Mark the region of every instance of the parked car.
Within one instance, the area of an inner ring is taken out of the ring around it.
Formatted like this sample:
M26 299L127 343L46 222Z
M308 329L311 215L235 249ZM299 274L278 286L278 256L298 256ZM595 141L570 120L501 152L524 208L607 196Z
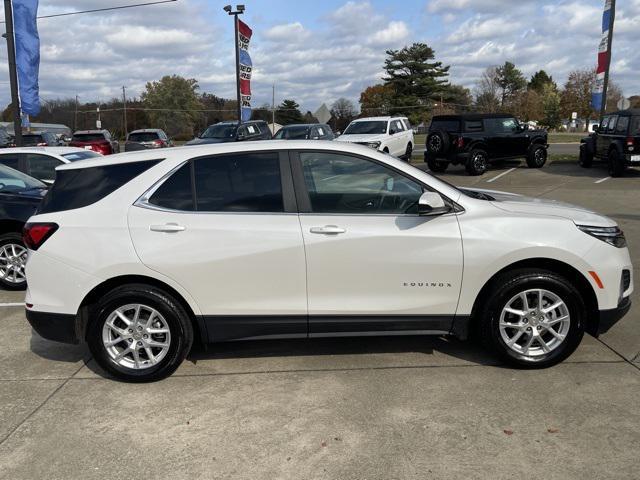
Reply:
M331 129L327 124L292 124L284 126L277 131L273 138L275 139L294 140L333 140L335 137Z
M491 162L498 160L525 158L529 168L541 168L547 161L548 137L546 130L531 130L527 124L520 124L512 114L465 114L463 115L441 115L433 117L426 140L424 160L432 172L444 172L450 164L463 164L470 175L481 175L487 171Z
M640 166L640 109L630 109L605 115L594 133L581 141L580 150L579 164L586 168L591 167L594 159L607 161L609 173L612 177L622 176L627 166Z
M22 133L23 146L27 147L34 146L48 146L52 147L62 145L58 138L54 133L48 132L33 132L31 133Z
M89 150L72 147L23 147L21 148L9 148L0 150L0 164L7 166L20 171L45 183L52 184L55 179L55 170L57 166L75 161L91 158L100 157L102 154Z
M173 146L173 142L162 129L142 129L130 132L127 136L123 151L134 151L148 149L165 148Z
M336 138L336 141L360 144L392 155L410 161L415 142L411 125L406 117L370 117L368 118L360 118L351 122L347 127L342 135Z
M0 165L0 284L4 289L15 290L24 289L26 285L26 278L24 268L27 257L27 250L23 242L21 233L26 222L36 211L47 189L46 185L38 180L4 165Z
M103 155L109 155L121 152L120 151L119 142L113 138L108 130L85 130L74 132L71 142L69 142L69 146L78 147L97 152Z
M152 150L60 166L57 180L23 233L28 247L26 313L29 322L42 337L65 342L87 341L96 361L109 373L132 382L164 378L177 368L196 340L204 343L242 339L405 334L455 335L464 339L473 328L485 344L513 366L542 369L564 360L576 349L585 331L596 334L605 330L629 309L633 270L624 235L613 220L576 206L504 193L456 188L391 156L366 147L337 142L271 141L167 149L160 160Z
M271 132L266 121L256 120L242 123L239 127L237 121L230 121L222 122L209 126L199 137L185 143L186 146L193 145L233 142L242 141L268 140L272 138Z
M0 148L6 148L11 146L14 142L13 136L9 134L5 127L0 127Z

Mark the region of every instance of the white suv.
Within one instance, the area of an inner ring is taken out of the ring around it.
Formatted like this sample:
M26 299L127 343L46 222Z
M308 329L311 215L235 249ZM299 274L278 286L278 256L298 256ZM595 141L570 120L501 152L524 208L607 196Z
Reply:
M371 117L367 118L362 118L352 121L346 129L343 134L336 138L336 141L361 144L392 155L405 160L410 161L413 150L414 143L414 138L413 131L406 117Z
M155 380L170 375L187 355L194 339L203 343L241 339L410 334L454 335L465 339L471 330L492 350L515 367L548 367L566 358L576 349L585 331L598 335L629 309L633 270L623 234L612 220L578 207L503 193L458 189L391 156L357 145L307 141L237 142L233 143L138 152L73 163L58 167L56 182L25 229L25 242L28 246L26 313L30 324L45 338L66 342L87 341L97 362L114 376L131 381Z

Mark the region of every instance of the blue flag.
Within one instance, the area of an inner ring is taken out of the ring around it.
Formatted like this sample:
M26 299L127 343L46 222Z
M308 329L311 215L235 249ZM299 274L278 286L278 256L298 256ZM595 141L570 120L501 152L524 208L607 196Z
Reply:
M39 85L38 83L40 58L40 42L37 27L37 20L38 0L13 0L14 37L15 41L17 71L19 88L20 104L22 112L35 116L40 112Z

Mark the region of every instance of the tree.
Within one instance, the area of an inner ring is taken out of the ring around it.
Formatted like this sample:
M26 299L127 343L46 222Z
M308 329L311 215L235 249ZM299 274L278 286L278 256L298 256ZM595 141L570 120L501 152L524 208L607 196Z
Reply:
M451 84L446 93L442 96L446 107L447 102L452 107L451 110L455 112L466 111L471 107L473 100L470 90L460 85L455 85Z
M500 106L500 101L498 96L499 90L497 68L495 67L488 67L483 73L475 88L475 105L476 109L482 112L489 113L498 111Z
M544 87L542 92L543 102L543 117L541 123L549 129L558 129L561 125L561 99L559 94L553 83L549 82Z
M631 104L631 107L629 108L640 108L640 95L634 95L630 97L629 98Z
M538 70L531 78L527 86L528 90L533 90L540 94L543 94L547 85L553 85L554 89L557 89L557 86L553 80L553 78L547 74L544 70Z
M148 113L150 121L154 127L163 129L170 136L179 137L192 137L195 124L201 116L202 107L198 93L199 87L198 82L194 79L189 79L176 75L165 76L158 81L148 82L141 98L145 108L151 109Z
M332 105L330 111L334 121L333 129L337 131L343 131L357 114L355 106L350 100L343 98L338 98Z
M318 119L309 111L307 111L304 115L303 120L304 118L304 123L309 123L307 124L315 123L319 123Z
M500 106L503 107L508 106L521 92L525 88L527 84L526 80L521 71L511 62L506 61L504 65L497 67L495 71L496 75L496 81L499 88L500 96Z
M361 114L364 116L369 116L384 115L388 114L392 104L393 98L393 88L387 84L377 84L366 88L360 95L360 101L359 99Z
M415 43L400 50L386 50L387 57L384 64L386 75L383 79L386 85L392 87L392 109L394 113L402 113L408 116L413 124L417 124L426 117L432 103L446 93L449 87L448 78L450 66L444 66L440 61L435 61L435 51L425 43Z
M570 72L561 94L561 112L562 116L567 118L571 117L572 112L577 112L579 118L586 120L585 132L588 127L588 121L594 114L591 104L591 98L593 86L595 82L595 69L586 69L584 70L575 70Z
M625 97L621 89L617 84L610 80L609 81L607 92L606 111L607 113L612 112L618 110L617 103Z
M289 99L285 99L276 109L276 113L275 117L278 124L285 125L299 123L303 123L303 117L301 112L299 109L299 104L293 100Z

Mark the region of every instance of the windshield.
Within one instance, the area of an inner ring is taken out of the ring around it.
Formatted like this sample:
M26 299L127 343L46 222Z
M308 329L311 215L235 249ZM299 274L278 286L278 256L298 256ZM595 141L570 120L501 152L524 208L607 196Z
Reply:
M70 161L75 161L82 160L90 158L101 157L102 155L96 152L86 150L86 151L66 153L61 155L65 158Z
M233 124L216 124L218 125L213 125L207 128L200 138L213 138L222 139L231 138L235 138L236 134L237 125Z
M23 145L26 146L36 146L41 143L45 142L42 135L39 134L35 135L24 134L22 138L23 138Z
M352 134L382 134L386 133L387 127L387 121L357 121L351 123L347 128L344 133L345 135Z
M92 133L88 134L74 134L73 137L73 141L84 142L88 142L105 141L105 138L103 134L99 134Z
M131 133L129 136L128 141L135 142L152 142L159 139L158 133L154 132L138 132L136 133Z
M640 116L633 116L631 120L631 124L629 132L629 135L635 136L640 135Z
M0 193L7 193L18 192L33 189L47 188L45 184L36 179L4 165L0 165Z
M309 133L310 127L306 126L296 126L294 127L283 127L276 133L275 138L278 139L307 139Z

